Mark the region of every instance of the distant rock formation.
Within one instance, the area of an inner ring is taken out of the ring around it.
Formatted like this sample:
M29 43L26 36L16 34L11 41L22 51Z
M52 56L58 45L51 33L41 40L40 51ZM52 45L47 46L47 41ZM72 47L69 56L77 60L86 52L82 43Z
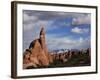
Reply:
M45 32L43 27L42 27L40 33L40 35L39 39L36 39L32 41L29 47L29 49L26 49L25 53L24 51L23 64L23 68L25 69L31 66L32 67L45 66L43 67L48 66L52 61L53 63L52 57L48 52L45 41Z

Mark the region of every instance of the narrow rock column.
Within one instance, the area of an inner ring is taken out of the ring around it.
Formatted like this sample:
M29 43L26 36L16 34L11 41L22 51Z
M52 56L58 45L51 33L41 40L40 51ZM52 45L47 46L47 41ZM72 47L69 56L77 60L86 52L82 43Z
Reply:
M45 53L48 59L48 62L50 62L49 57L48 51L46 45L45 35L45 31L43 26L41 26L40 36L40 40L41 46Z

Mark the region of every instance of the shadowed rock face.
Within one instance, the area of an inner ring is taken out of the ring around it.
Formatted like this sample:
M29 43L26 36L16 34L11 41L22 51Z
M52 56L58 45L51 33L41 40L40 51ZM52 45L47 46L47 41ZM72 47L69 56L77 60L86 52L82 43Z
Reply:
M46 47L45 38L45 34L44 29L42 26L40 33L40 38L38 39L34 39L36 40L32 41L29 47L29 49L28 49L24 52L24 56L23 63L23 65L24 63L23 68L28 68L30 66L34 67L43 66L48 66L52 61L53 63L53 61L50 54L49 55L47 48Z

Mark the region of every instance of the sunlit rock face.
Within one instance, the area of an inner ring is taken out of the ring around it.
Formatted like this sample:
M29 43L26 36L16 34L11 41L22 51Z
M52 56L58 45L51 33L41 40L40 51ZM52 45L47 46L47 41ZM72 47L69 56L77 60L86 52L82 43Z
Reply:
M46 46L45 39L45 32L43 27L42 27L40 32L40 36L39 39L37 39L33 40L30 44L29 49L26 49L25 53L24 51L24 55L23 64L24 64L23 68L28 68L29 66L33 67L44 66L48 66L51 62L52 64L53 60L51 54L49 54Z

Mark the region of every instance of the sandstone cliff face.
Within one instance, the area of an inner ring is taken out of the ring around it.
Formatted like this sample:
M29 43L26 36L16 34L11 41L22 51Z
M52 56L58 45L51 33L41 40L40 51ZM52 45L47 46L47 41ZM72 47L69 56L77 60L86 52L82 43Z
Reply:
M51 55L49 54L47 48L46 47L45 38L45 34L44 29L42 26L40 33L40 38L39 39L35 39L34 42L33 40L29 47L29 49L28 49L24 52L23 65L24 70L25 69L31 66L34 67L43 66L47 66L52 62L53 62Z
M36 40L35 44L31 51L32 51L32 53L30 57L30 60L33 61L34 64L34 58L36 58L39 66L45 66L49 65L49 62L47 56L45 54L44 50L42 49L40 44L38 40Z

